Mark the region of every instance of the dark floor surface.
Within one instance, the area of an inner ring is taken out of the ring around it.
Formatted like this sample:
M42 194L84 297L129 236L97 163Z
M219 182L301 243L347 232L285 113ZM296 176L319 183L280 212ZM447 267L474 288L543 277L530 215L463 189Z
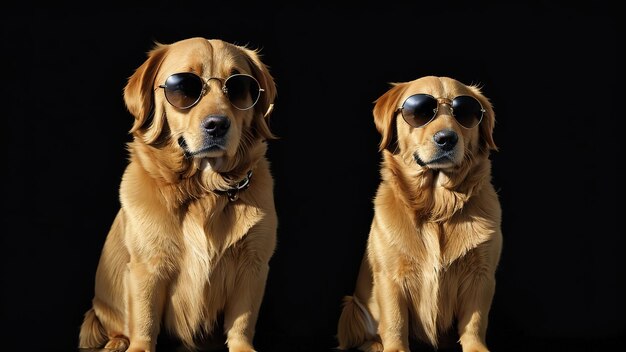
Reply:
M614 338L600 339L585 339L531 338L523 337L517 338L512 336L508 339L504 339L488 343L491 352L603 352L624 351L623 339ZM280 338L264 340L258 337L254 347L260 352L339 352L334 347L335 341L331 338L306 338L298 339ZM185 351L177 342L169 338L163 336L158 339L157 352L180 352ZM460 345L456 345L444 348L434 349L421 343L411 343L411 352L462 352ZM225 348L206 350L201 352L229 352ZM345 352L360 352L353 349Z

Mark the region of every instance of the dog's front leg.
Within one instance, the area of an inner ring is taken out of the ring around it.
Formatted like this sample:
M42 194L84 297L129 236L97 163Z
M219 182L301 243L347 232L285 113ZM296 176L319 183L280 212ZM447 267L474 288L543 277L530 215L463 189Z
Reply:
M268 274L269 268L267 264L254 263L252 267L245 267L240 269L233 293L228 299L225 308L224 327L227 338L227 344L230 352L254 352L252 342L254 334L256 321L264 293L266 281Z
M162 314L164 298L165 286L164 280L158 275L154 264L146 263L137 263L131 261L128 265L129 270L127 283L128 293L128 326L130 337L130 345L127 352L154 352Z
M383 347L383 352L409 352L408 331L408 307L404 296L398 284L396 283L384 273L379 272L375 274L375 281L374 288L376 291L376 297L380 310L380 319L378 328L378 332L381 338Z
M464 352L488 352L485 342L487 325L490 307L495 290L495 280L491 277L487 277L483 274L479 274L469 279L461 289L464 293L461 298L458 323L458 330L462 347Z

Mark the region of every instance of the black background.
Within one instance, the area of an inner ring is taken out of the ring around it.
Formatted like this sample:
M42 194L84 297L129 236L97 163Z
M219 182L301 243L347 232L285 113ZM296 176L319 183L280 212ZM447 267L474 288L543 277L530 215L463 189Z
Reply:
M299 5L229 5L216 2L160 1L149 7L66 6L42 8L13 7L2 10L1 80L3 228L1 238L1 350L75 351L81 319L93 295L94 273L105 236L119 206L117 190L126 161L125 145L133 119L123 105L122 90L130 74L143 62L154 41L169 43L196 35L259 48L277 83L278 95L270 126L281 139L270 142L268 157L272 165L279 222L278 246L272 262L265 296L257 326L256 347L262 352L329 351L335 344L334 336L342 295L351 294L373 214L371 202L378 182L378 135L371 116L372 102L389 88L388 82L408 81L426 75L450 76L466 83L479 83L494 105L497 121L493 137L501 150L493 153L493 181L502 201L504 245L488 333L488 345L495 351L615 351L625 338L624 171L624 54L623 17L616 7L593 1L584 5L540 1L508 3L385 2L353 5L311 3ZM169 348L169 340L158 344Z

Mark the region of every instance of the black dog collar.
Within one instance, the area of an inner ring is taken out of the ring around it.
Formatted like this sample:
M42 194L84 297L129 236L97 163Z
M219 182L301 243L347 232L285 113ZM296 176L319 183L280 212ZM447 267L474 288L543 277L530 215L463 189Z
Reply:
M227 195L229 200L230 201L236 201L239 197L239 191L245 190L249 187L252 175L252 170L250 170L243 179L236 183L227 190L215 190L214 192L221 195Z

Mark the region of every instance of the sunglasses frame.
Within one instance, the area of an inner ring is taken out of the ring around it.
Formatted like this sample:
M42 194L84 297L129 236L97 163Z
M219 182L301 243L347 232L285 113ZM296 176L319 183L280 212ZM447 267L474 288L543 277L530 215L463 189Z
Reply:
M406 98L401 106L396 109L395 114L400 113L407 124L415 128L420 128L424 127L434 120L436 119L439 109L440 105L448 105L450 109L451 113L455 120L462 128L469 129L475 128L477 126L481 123L485 113L487 112L482 105L479 100L474 97L470 95L461 95L457 96L452 99L444 98L436 98L430 94L422 93L417 93L419 94L414 94ZM419 126L415 126L405 117L403 112L404 106L409 99L414 96L426 96L430 97L437 102L437 107L433 111L433 116L425 123ZM481 113L480 117L475 125L471 127L467 127L460 123L454 114L454 110L452 106L453 101L459 97L469 97L475 100L479 104Z
M245 111L254 107L260 99L261 93L265 92L256 78L251 75L243 73L239 73L233 74L224 79L225 78L213 77L209 77L205 79L193 72L179 72L169 75L166 79L164 84L159 85L156 89L163 88L165 97L169 104L179 109L185 110L193 107L200 102L200 101L206 94L209 90L208 85L209 81L216 80L221 83L221 90L227 97L232 106L238 110ZM166 92L168 88L166 84L170 77L180 74L189 74L195 76L202 82L202 89L197 99L191 104L185 107L179 107L175 105L170 101ZM248 108L240 108L235 105L228 96L228 89L226 84L230 78L242 76L251 78L256 83L259 88L259 93L253 103Z

